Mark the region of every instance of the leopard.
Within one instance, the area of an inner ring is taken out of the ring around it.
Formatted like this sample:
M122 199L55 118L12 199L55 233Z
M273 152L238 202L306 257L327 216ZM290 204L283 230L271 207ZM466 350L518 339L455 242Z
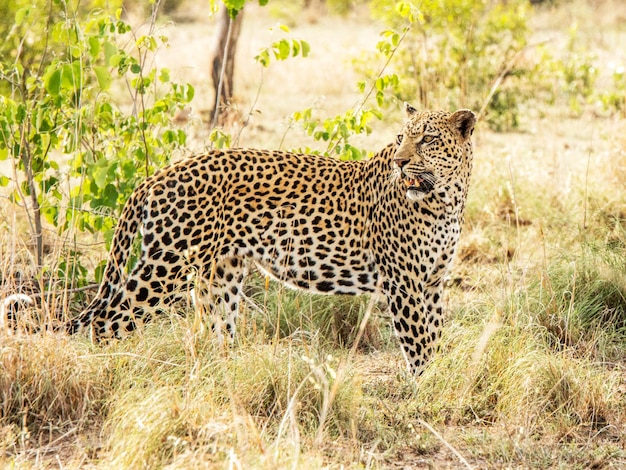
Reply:
M450 269L462 229L473 160L472 136L477 117L471 110L443 111L420 111L405 102L406 120L398 137L373 156L360 160L343 160L322 155L238 148L216 149L184 158L163 168L138 185L122 209L98 292L83 312L63 326L69 334L84 333L96 340L125 337L184 295L190 295L215 317L213 328L229 342L234 341L237 319L250 266L290 287L323 294L349 295L370 294L386 298L393 326L410 373L420 374L433 355L444 323L444 281ZM137 233L141 233L137 263L131 269L127 266Z

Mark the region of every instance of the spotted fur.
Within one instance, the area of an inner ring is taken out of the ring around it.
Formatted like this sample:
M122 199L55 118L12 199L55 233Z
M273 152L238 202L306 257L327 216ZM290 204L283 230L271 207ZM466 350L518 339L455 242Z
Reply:
M472 163L471 135L476 118L471 111L443 112L419 112L407 104L408 121L396 143L390 144L370 159L357 162L344 162L321 156L248 149L215 150L174 163L155 174L138 187L125 206L115 234L104 278L98 293L86 310L66 327L72 333L88 331L96 338L123 337L145 322L157 311L203 280L201 290L194 297L206 303L214 314L222 318L229 339L233 339L248 259L277 280L297 288L325 294L357 294L381 292L387 297L395 329L411 371L418 372L431 356L443 323L443 280L453 257L461 229ZM140 259L127 277L123 272L138 228L143 233Z

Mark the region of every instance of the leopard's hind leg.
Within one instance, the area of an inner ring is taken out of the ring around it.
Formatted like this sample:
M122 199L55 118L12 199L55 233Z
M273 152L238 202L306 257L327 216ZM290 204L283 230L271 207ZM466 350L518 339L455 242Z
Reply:
M194 292L192 297L198 308L205 311L210 317L211 327L220 343L226 342L233 343L236 330L236 323L242 294L243 282L247 274L245 259L238 257L233 257L217 263L206 270L205 281Z

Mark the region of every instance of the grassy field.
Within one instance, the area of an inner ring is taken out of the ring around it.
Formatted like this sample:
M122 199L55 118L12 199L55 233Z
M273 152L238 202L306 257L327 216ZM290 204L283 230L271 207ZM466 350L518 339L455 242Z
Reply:
M0 466L8 468L338 468L431 469L481 468L581 469L626 468L626 120L623 113L603 113L593 103L576 110L560 101L526 109L517 132L496 133L480 122L475 134L475 164L465 227L447 292L447 322L436 358L417 381L408 374L380 299L316 297L253 278L241 316L237 343L232 349L219 348L197 312L164 316L125 341L94 345L86 338L48 334L28 335L0 331ZM297 21L288 15L294 34L312 44L311 57L283 62L261 74L249 60L269 39L267 28L278 21L266 7L247 11L239 49L237 92L244 115L252 106L259 111L242 131L239 145L270 148L316 145L286 118L292 112L315 104L332 115L358 103L351 58L374 46L380 28L362 8L342 17L311 12ZM576 1L538 8L532 16L533 44L545 41L557 52L566 49L572 26L599 68L598 87L610 80L612 70L626 63L626 7L620 1ZM189 2L177 22L161 26L172 44L157 59L197 87L190 120L184 126L192 137L190 152L208 147L205 113L210 101L209 54L214 26L200 3ZM25 282L32 259L27 248L27 225L16 207L4 203L0 210L2 280ZM399 117L373 124L374 133L359 142L373 151L393 139L402 121ZM80 309L69 297L50 299L47 309ZM50 257L68 240L50 236ZM105 255L101 244L91 249L94 264Z

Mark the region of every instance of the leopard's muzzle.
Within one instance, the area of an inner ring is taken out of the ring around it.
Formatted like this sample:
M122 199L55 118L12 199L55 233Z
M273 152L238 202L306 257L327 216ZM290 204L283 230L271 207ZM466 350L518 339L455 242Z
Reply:
M428 193L434 189L435 181L434 175L430 172L426 172L419 175L403 175L403 182L407 187L409 191L415 191L423 193Z

